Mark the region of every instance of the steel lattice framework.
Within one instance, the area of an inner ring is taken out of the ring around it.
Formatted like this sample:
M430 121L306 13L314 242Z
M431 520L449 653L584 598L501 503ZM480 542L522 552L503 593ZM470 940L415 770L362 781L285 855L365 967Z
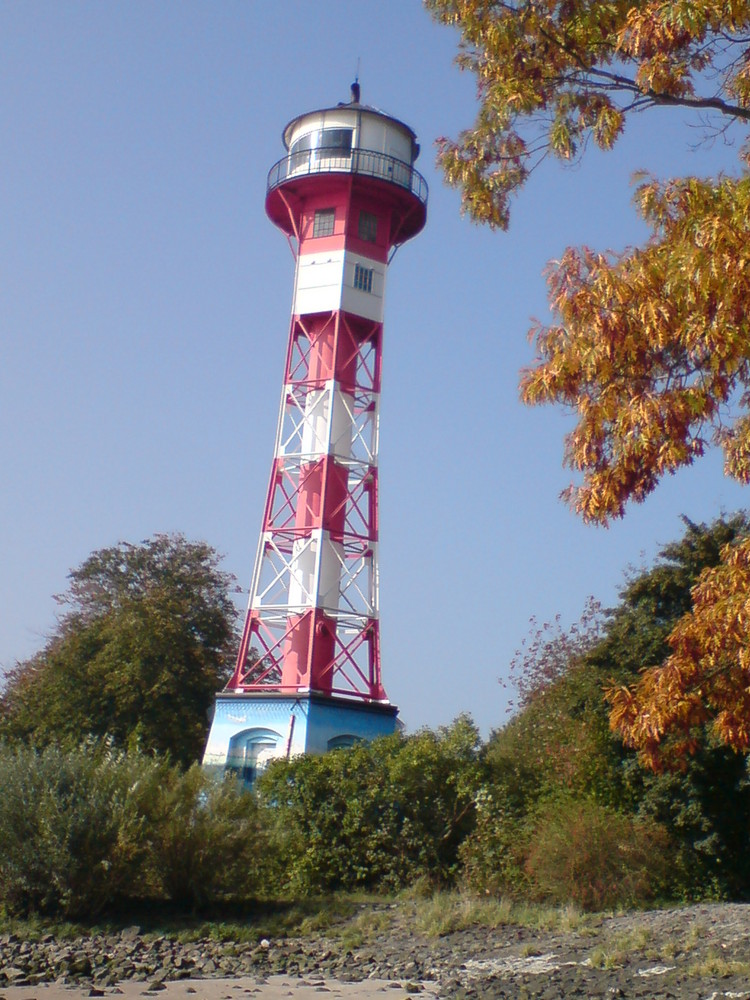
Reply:
M377 563L377 492L378 412L382 324L337 311L293 319L285 369L285 390L279 416L275 454L251 592L251 601L232 685L247 690L306 686L329 693L385 700L380 677ZM290 677L283 661L311 645L315 635L327 654L305 686L305 669ZM337 589L324 591L318 604L323 554L338 573ZM333 376L336 371L346 373L340 383ZM312 572L306 573L300 568L312 563Z
M296 120L287 127L293 152L270 171L266 207L269 217L287 234L295 256L295 289L274 455L248 609L236 667L227 689L237 692L317 693L383 703L388 701L381 681L378 591L378 445L384 290L387 267L394 248L421 230L425 220L426 184L411 165L413 134L407 127L370 109L342 111L333 109ZM358 134L355 115L367 118L367 127L405 145L403 157L348 148ZM334 111L352 129L320 127ZM313 116L319 132L304 132Z

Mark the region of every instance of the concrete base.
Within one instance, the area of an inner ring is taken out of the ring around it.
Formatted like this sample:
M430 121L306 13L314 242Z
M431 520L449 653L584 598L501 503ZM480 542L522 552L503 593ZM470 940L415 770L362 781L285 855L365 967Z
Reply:
M395 732L398 726L396 705L359 702L310 693L293 696L274 693L261 693L223 692L217 695L214 716L203 761L204 768L222 772L233 771L249 786L269 760L303 754L317 754Z

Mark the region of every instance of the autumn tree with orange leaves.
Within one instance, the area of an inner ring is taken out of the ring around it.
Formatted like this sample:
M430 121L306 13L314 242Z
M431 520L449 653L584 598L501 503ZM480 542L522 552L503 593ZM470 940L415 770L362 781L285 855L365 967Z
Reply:
M667 751L670 758L694 750L699 744L704 724L709 723L720 741L739 751L750 751L750 542L745 538L740 544L727 546L722 553L722 564L704 571L692 592L692 609L675 626L668 639L672 652L661 665L646 671L634 688L614 688L607 693L612 706L611 725L624 736L627 744L638 748L644 761L657 770L663 763L665 738L671 737Z
M506 230L513 198L545 156L576 161L591 143L606 151L614 147L632 115L660 106L692 112L709 137L734 129L743 139L735 177L638 178L634 205L652 232L644 246L618 253L570 247L548 272L553 323L533 329L538 358L522 375L521 394L526 404L558 403L575 415L577 423L565 441L565 462L579 477L564 496L584 520L602 524L623 515L627 502L645 500L664 476L690 464L714 443L724 450L726 472L741 483L750 482L750 152L745 133L750 123L750 1L726 0L424 0L435 19L461 30L460 67L477 75L479 108L475 123L455 140L441 139L439 157L447 181L461 190L463 208L473 220ZM740 751L750 749L750 638L750 540L727 548L721 565L706 573L695 587L693 611L672 631L670 658L647 671L633 690L613 692L612 725L655 766L666 734L681 733L683 751L691 750L694 727L712 721L720 738Z

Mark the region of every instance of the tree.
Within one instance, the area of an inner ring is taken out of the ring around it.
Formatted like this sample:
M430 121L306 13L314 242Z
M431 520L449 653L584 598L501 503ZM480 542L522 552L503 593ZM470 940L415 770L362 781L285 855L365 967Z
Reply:
M566 441L565 459L583 479L565 493L584 519L603 523L622 514L627 501L643 501L663 476L693 462L711 440L723 445L727 471L742 483L750 481L750 327L745 306L750 292L750 183L745 146L737 178L657 180L642 178L635 204L653 233L644 247L617 254L570 248L548 272L554 323L534 328L539 357L522 378L522 397L528 404L559 403L577 414L578 423ZM540 161L549 154L568 162L582 156L590 141L606 151L614 146L632 114L659 106L694 110L712 136L738 124L744 135L750 114L750 2L728 0L424 0L437 19L460 28L463 46L457 62L477 75L480 107L476 123L455 141L441 140L440 160L448 182L461 188L463 205L474 220L507 229L510 202Z
M624 782L637 811L666 825L678 848L676 872L681 891L689 895L746 896L750 869L745 834L750 820L750 791L746 758L712 726L711 698L706 696L706 714L691 727L689 746L683 726L678 722L661 734L661 742L638 743L619 717L621 697L632 709L635 699L651 717L668 714L679 719L679 700L673 691L666 691L667 701L647 703L642 689L652 687L651 673L659 673L668 662L674 636L695 613L695 592L705 577L724 573L725 554L745 547L750 519L744 512L706 524L696 524L683 517L685 531L680 539L663 547L654 566L630 578L612 615L604 638L586 656L587 667L596 674L600 688L608 690L610 705L599 705L602 718L608 713L616 739L628 747L641 747L640 760L621 750ZM736 632L736 624L715 619L712 631L718 637Z
M518 711L503 729L492 733L484 756L495 781L504 786L506 799L526 813L537 798L562 792L576 796L589 796L616 806L622 800L621 745L610 732L604 707L602 674L588 663L589 654L604 641L609 617L596 601L589 599L580 620L567 630L562 629L558 620L539 627L532 621L533 630L511 663L510 674L518 693Z
M694 751L700 743L705 725L709 722L717 739L733 749L747 752L750 748L750 541L745 536L740 542L724 546L720 565L704 569L692 591L692 609L677 622L667 639L672 652L663 661L646 670L633 687L612 688L609 693L612 728L621 733L628 745L638 748L645 762L659 770L665 760Z
M491 736L485 755L492 777L492 800L500 806L498 820L488 808L480 818L475 839L506 851L508 817L519 826L513 837L520 844L533 841L538 834L533 814L549 800L594 800L597 804L654 821L668 830L674 846L673 892L690 896L725 895L735 896L746 894L750 869L745 836L750 818L750 786L745 757L718 740L707 720L692 725L692 755L685 760L682 731L666 737L660 749L680 765L674 770L661 766L656 773L639 765L623 727L610 728L610 709L604 691L639 693L643 664L662 664L670 653L670 637L691 612L694 589L706 574L721 573L723 551L741 545L750 527L748 515L740 514L699 525L684 518L685 530L681 539L663 546L654 565L629 575L616 606L602 616L591 615L596 606L589 604L581 622L566 634L557 628L538 630L515 663L523 672L521 709L506 727ZM472 859L484 879L486 859Z
M521 395L526 404L558 403L575 414L577 422L565 442L565 462L579 477L563 494L584 520L603 524L623 514L628 501L644 501L665 475L691 464L711 443L723 447L726 472L742 483L750 482L750 241L750 143L744 141L735 177L657 179L641 176L634 203L652 232L644 246L618 253L569 248L548 272L553 323L534 327L538 358L522 376ZM693 111L709 139L733 130L745 139L750 116L750 2L740 0L424 0L437 19L461 29L460 66L477 74L480 109L475 125L455 141L441 140L440 158L448 182L461 187L464 207L476 221L506 229L511 199L546 155L575 161L590 143L611 150L633 114L659 106ZM733 748L750 748L750 701L746 694L750 656L745 640L750 580L750 542L743 541L723 553L721 566L707 571L693 595L694 610L670 635L671 653L663 669L649 671L632 694L624 690L613 696L613 725L655 765L672 733L683 733L671 746L684 752L694 746L690 730L713 719L717 736Z
M435 19L460 29L462 36L458 66L476 73L480 108L474 127L463 132L457 142L439 139L440 159L448 182L461 188L464 208L474 220L507 229L510 200L548 153L569 162L582 154L590 140L603 150L612 149L631 115L656 106L676 106L702 113L713 112L725 121L750 121L750 66L747 59L750 4L739 0L526 0L424 0Z
M234 641L235 610L228 591L233 577L219 569L219 557L207 543L187 541L183 536L160 534L138 545L123 543L95 552L69 575L70 587L58 600L64 609L55 631L43 650L11 671L0 697L0 738L42 746L54 742L75 746L90 737L109 738L114 744L170 754L175 761L187 766L201 755L207 732L208 714L216 690L225 682Z
M568 249L551 275L552 304L559 322L537 331L538 363L522 377L522 397L527 403L558 402L577 411L578 422L566 442L566 463L584 475L582 484L565 492L584 519L604 523L623 514L627 500L642 501L664 476L692 463L712 440L723 445L726 471L743 484L750 481L750 324L745 306L750 290L750 177L713 183L694 179L641 185L636 196L641 213L653 227L653 237L645 248L617 256Z

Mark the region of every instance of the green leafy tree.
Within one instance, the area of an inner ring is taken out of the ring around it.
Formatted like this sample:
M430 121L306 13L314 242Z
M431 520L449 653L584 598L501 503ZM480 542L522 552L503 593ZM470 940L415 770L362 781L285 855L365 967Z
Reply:
M595 601L589 600L580 621L564 631L558 621L534 628L529 638L517 653L511 665L511 676L519 693L519 709L504 728L492 734L485 751L485 758L496 781L512 792L511 799L526 812L538 798L562 792L574 796L589 796L617 806L623 795L620 767L622 752L621 743L610 732L603 699L601 671L591 668L587 657L606 636L607 615Z
M708 726L694 728L694 756L686 761L678 755L679 769L655 774L643 768L618 732L611 732L606 690L636 683L644 665L661 662L670 654L669 635L690 609L692 589L702 574L720 565L725 546L743 539L750 525L746 515L738 515L706 525L685 521L684 537L663 547L654 565L630 576L622 590L619 603L602 618L592 607L570 634L555 628L537 631L516 661L516 670L523 673L521 709L507 726L493 735L485 751L492 778L472 842L463 851L473 883L492 885L496 876L517 890L526 885L526 849L538 838L537 815L549 799L589 800L601 807L636 814L667 829L673 845L673 891L689 896L745 896L750 879L745 840L750 814L750 790L744 756L720 745ZM483 842L496 865L478 855ZM508 843L508 824L516 831Z
M55 742L74 746L89 737L108 738L117 746L131 746L169 755L185 767L201 755L207 732L209 711L215 693L224 683L234 642L235 611L230 596L231 575L220 571L218 554L204 542L190 542L180 535L158 535L138 545L123 543L96 552L70 574L70 589L58 600L64 609L55 632L41 652L12 669L0 697L0 737L10 741L24 741L40 746Z

